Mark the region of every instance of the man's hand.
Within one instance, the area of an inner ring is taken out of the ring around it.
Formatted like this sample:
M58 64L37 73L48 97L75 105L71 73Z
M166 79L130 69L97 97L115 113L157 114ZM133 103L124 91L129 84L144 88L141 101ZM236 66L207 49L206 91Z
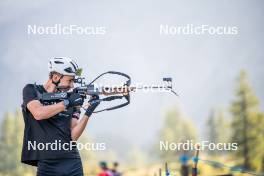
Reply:
M90 102L90 105L87 109L85 113L86 116L90 117L93 112L100 103L101 102L95 100L99 100L99 96L97 95L93 95L88 102L89 104Z
M68 98L69 104L65 106L67 106L67 108L70 107L82 106L84 102L84 100L82 96L77 93L72 93L69 98L69 100Z

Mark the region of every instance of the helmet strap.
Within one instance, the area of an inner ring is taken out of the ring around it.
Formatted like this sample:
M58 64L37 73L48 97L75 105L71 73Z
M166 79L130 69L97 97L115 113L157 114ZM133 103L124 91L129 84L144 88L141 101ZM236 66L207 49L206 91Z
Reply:
M61 75L61 76L57 82L55 82L52 78L52 82L56 87L57 90L58 88L58 86L60 82L64 75Z

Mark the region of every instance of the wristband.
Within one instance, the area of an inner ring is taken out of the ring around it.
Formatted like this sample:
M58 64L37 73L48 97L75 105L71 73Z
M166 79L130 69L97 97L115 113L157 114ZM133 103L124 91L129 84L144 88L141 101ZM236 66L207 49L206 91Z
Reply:
M91 103L91 104L88 108L85 113L86 116L90 117L96 108L100 103L101 102L94 102L96 103Z

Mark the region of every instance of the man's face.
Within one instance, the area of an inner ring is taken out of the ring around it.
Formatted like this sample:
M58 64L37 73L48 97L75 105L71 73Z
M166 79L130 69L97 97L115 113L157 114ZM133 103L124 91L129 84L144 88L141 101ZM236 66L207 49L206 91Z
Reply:
M72 88L74 88L74 76L63 76L63 77L60 82L59 86L66 87L70 88L67 90L67 91Z
M70 76L64 75L61 79L60 78L61 77L61 75L57 75L57 74L53 76L53 80L57 82L60 79L60 81L59 85L57 86L62 87L63 87L64 91L68 91L72 88L74 88L74 76Z

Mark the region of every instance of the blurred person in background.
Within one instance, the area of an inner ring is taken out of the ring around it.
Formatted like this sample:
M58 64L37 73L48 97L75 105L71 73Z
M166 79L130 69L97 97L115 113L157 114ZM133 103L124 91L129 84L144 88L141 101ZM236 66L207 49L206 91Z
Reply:
M118 173L118 169L119 163L118 162L114 162L113 164L112 173L113 176L121 176L122 175L119 171Z
M112 172L110 171L112 170L109 170L106 162L105 161L101 161L99 164L101 171L98 175L99 176L113 176Z

